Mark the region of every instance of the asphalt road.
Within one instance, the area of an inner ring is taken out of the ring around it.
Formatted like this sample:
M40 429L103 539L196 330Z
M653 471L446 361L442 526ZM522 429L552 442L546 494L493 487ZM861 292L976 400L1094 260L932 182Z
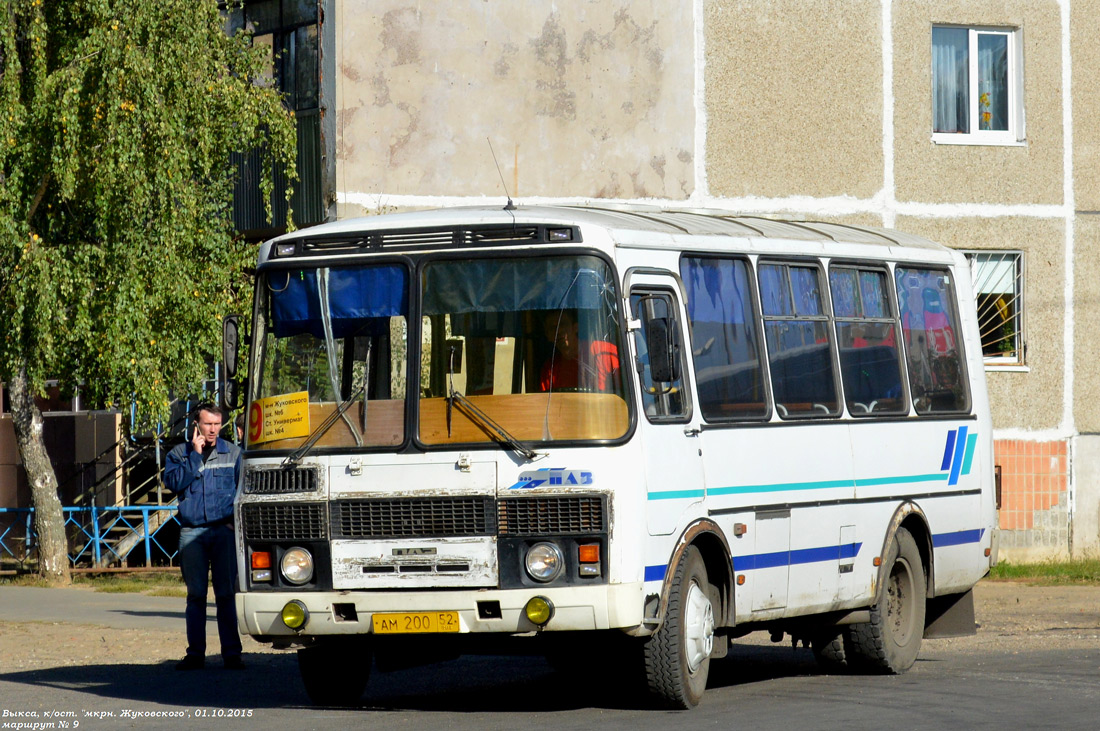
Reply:
M916 666L904 676L823 676L808 650L770 643L755 634L735 645L728 658L713 663L710 684L702 704L692 712L676 713L640 709L637 695L607 690L613 684L606 667L594 666L571 676L556 672L541 658L470 657L425 668L373 675L361 708L352 711L310 707L299 680L295 660L290 653L248 652L246 672L227 671L213 666L199 673L176 673L171 660L140 657L102 662L92 653L70 658L57 648L40 648L50 660L24 666L10 659L0 669L0 724L54 724L52 728L109 729L218 728L263 730L326 728L483 730L487 729L660 729L675 728L824 729L1095 728L1100 707L1100 612L1089 610L1091 593L1062 618L1023 619L1013 624L990 620L976 638L926 642ZM64 590L0 588L0 658L22 658L30 637L56 638L74 643L88 633L101 633L106 644L127 633L155 638L182 632L182 600ZM1021 589L1011 605L1011 597L994 606L1020 611L1020 602L1036 601L1036 612L1050 611L1050 595ZM148 713L183 715L149 718ZM979 594L979 622L984 607Z

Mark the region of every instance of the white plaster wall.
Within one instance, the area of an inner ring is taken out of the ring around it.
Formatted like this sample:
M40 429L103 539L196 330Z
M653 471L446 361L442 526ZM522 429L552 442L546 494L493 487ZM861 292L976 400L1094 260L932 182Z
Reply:
M1100 435L1081 435L1076 439L1073 449L1073 511L1071 515L1072 538L1071 543L1072 553L1075 558L1100 557Z
M610 4L601 0L498 2L475 0L432 2L385 0L364 4L341 2L336 17L337 185L341 198L369 212L373 201L384 207L384 195L451 196L504 196L487 139L491 139L510 195L687 199L694 181L694 55L692 3L649 1Z

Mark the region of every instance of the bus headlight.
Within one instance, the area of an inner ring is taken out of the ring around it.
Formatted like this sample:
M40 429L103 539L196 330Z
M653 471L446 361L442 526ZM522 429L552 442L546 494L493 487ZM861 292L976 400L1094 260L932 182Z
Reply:
M285 552L281 560L280 569L283 577L291 584L298 585L307 583L313 576L314 569L312 556L305 548L295 547Z
M529 547L525 557L525 567L529 576L536 581L546 583L553 581L560 576L564 569L565 562L562 552L555 544L547 542L541 542Z

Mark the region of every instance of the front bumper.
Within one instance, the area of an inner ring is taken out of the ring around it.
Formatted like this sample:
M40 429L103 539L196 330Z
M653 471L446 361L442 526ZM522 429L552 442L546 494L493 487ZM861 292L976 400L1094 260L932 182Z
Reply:
M461 633L519 633L532 632L539 629L524 616L524 604L534 596L544 596L554 605L554 615L543 631L573 631L635 628L642 624L644 605L644 584L640 583L576 587L532 588L505 590L451 590L420 592L364 592L350 591L314 592L240 593L235 596L241 632L261 640L371 634L373 613L458 611ZM292 600L301 601L309 611L309 621L299 633L285 626L280 615L282 608ZM484 619L478 605L498 603L499 617Z

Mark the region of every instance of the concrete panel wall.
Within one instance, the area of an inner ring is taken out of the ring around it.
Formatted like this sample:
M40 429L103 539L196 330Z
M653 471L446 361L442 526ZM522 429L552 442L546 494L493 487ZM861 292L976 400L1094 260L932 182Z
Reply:
M1100 43L1096 42L1100 34L1100 0L1074 0L1071 6L1072 76L1073 116L1074 187L1075 205L1078 210L1100 211L1100 114L1095 113L1100 109Z
M1059 4L1053 0L931 0L915 1L893 2L896 193L898 201L945 203L1058 204L1063 201L1063 124L1061 84L1062 37ZM1026 118L1026 140L1023 146L983 146L934 144L932 140L931 31L933 23L1021 28L1024 46L1024 106Z
M422 3L405 0L379 0L360 13L353 3L339 3L336 15L337 189L361 208L386 205L384 198L364 199L372 194L504 196L486 138L492 139L506 184L513 196L558 196L686 199L694 184L694 36L691 3L648 1L612 4L597 0L579 0L563 4L542 0L519 3L491 3L480 0Z
M1055 429L1063 422L1064 386L1065 279L1064 272L1065 226L1061 220L1018 217L994 218L931 218L899 217L897 227L929 238L954 248L967 249L1018 249L1024 252L1026 272L1024 288L1026 362L1029 372L987 372L987 381L995 429L1010 428L1032 430Z
M1100 437L1094 434L1081 436L1075 439L1074 460L1075 509L1072 518L1071 550L1074 557L1100 557Z
M1100 433L1100 369L1096 368L1100 360L1100 329L1096 328L1100 320L1100 215L1083 215L1076 218L1074 228L1074 319L1076 324L1074 331L1074 415L1076 427L1082 432Z
M869 199L883 187L882 109L882 36L880 3L876 0L773 0L766 2L746 1L704 3L707 177L710 194L722 197L759 196L849 196Z

